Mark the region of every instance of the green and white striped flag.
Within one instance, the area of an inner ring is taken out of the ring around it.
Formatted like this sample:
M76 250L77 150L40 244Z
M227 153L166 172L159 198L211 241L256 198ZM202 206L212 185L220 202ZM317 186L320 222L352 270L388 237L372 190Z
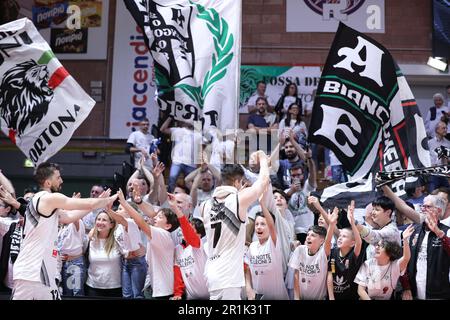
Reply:
M73 133L86 118L96 103L70 75L55 56L46 42L29 19L25 18L0 26L0 121L2 130L22 151L36 165L46 160L58 152L70 139Z

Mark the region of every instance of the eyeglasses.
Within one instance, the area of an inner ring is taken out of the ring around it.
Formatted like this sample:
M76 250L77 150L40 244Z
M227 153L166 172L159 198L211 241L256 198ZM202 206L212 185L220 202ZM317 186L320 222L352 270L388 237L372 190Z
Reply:
M377 243L373 246L380 248L384 248L386 246L382 243Z
M421 205L420 207L422 211L425 210L431 209L436 207L432 205Z

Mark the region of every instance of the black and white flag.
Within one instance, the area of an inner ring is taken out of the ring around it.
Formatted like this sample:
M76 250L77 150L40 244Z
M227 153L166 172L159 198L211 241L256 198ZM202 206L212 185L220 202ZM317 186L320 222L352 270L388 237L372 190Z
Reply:
M202 121L204 128L213 127L221 129L233 129L238 127L237 119L239 100L240 53L241 43L240 39L241 29L241 0L151 0L125 0L125 5L139 26L144 30L145 40L154 61L155 79L157 86L157 102L161 110L170 112L174 119L192 123Z
M402 170L430 167L430 158L424 124L419 110L412 93L403 75L387 49L369 37L340 23L322 74L313 108L308 140L314 143L320 144L332 150L350 175L350 181L364 181L369 175L372 181L376 172ZM405 194L405 179L395 180L391 187L400 197ZM370 182L374 191L375 183ZM343 193L335 188L337 193ZM418 179L411 176L411 180Z

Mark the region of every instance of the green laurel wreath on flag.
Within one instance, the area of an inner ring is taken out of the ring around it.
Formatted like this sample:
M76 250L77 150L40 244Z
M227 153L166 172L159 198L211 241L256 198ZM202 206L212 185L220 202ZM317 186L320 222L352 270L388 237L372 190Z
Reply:
M204 78L203 84L200 88L185 84L176 85L175 88L180 88L189 96L198 103L199 107L203 109L205 99L213 87L214 83L222 79L226 73L226 68L232 60L234 55L232 51L234 40L233 34L229 33L228 24L225 19L221 18L216 10L212 8L207 9L203 6L190 1L190 3L195 5L199 12L197 17L206 21L207 22L207 26L213 37L215 52L212 57L212 67L206 74Z

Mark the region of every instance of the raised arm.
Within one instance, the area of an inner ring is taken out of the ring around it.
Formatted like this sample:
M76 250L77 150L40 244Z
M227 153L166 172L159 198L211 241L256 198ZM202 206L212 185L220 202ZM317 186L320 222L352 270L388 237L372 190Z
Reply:
M151 204L143 201L141 194L137 186L136 186L134 182L133 187L132 200L145 215L151 218L155 217L157 213Z
M192 246L194 248L199 248L201 244L200 238L192 226L189 222L187 218L179 208L176 202L174 195L169 193L168 198L170 208L176 215L180 223L180 227L183 235L183 237L187 244Z
M351 200L351 202L347 210L347 218L350 223L355 241L354 252L355 257L358 257L360 254L362 246L362 240L360 236L359 237L359 232L356 225L354 215L355 204L354 200Z
M125 229L125 231L129 232L128 231L128 223L125 218L121 215L117 213L113 210L109 208L107 211L108 213L117 223L122 225Z
M321 205L319 200L317 197L313 196L308 196L308 204L312 206L313 206L313 208L317 210L324 219L327 224L328 226L329 224L329 218L328 214Z
M308 204L313 206L313 208L317 210L324 219L327 225L331 224L330 223L329 219L329 215L324 209L321 205L319 200L317 197L313 196L308 196ZM339 229L335 227L334 234L337 237L339 237Z
M412 235L414 231L414 227L413 225L409 225L403 232L403 255L400 259L399 262L400 270L401 272L405 271L411 256L411 253L409 243L409 239L411 235Z
M329 218L329 223L325 240L324 247L325 253L327 257L329 257L331 250L331 241L333 237L334 230L336 226L338 218L338 214L339 210L336 206Z
M164 178L162 173L163 173L165 169L165 165L161 162L157 162L152 171L152 173L154 177L155 185L153 189L153 191L150 197L152 203L159 202L160 204L164 203L167 199L167 191L165 187Z
M0 186L0 198L1 200L15 208L17 210L19 210L21 206L20 202L18 202L14 195L9 192L5 186L1 185Z
M267 200L265 198L268 196L266 192L264 192L259 202L261 206L263 214L266 220L267 225L269 230L269 233L271 237L274 244L275 246L277 243L277 234L274 221L272 216L269 211L266 205Z
M280 142L278 142L276 146L272 152L269 159L270 168L270 172L273 173L273 174L278 172L279 166L279 158Z
M122 190L119 190L117 194L118 194L119 201L122 206L136 223L140 230L146 234L149 239L153 238L152 237L151 231L151 227L147 224L142 216L125 200Z
M170 116L169 116L162 125L160 129L160 131L167 135L171 135L171 132L169 126L172 121L173 118Z
M397 210L398 210L407 217L415 223L421 223L420 214L406 204L405 201L395 194L389 186L385 185L381 187L381 188L385 196L392 200L394 203Z
M296 150L298 155L302 160L306 160L307 158L306 152L299 144L296 140L294 135L294 131L291 129L289 129L289 139L290 141L293 145Z
M202 166L200 167L199 167L190 173L185 177L185 184L189 186L190 185L194 182L195 178L200 175L201 170L203 170Z
M268 185L270 181L269 175L268 158L266 154L262 151L258 151L256 156L258 157L259 162L260 166L260 170L259 177L251 187L243 189L239 193L239 206L240 204L239 216L241 221L245 221L246 215L247 210L250 205L258 199L260 195L264 192Z
M143 174L149 182L150 183L149 188L149 189L148 193L150 197L150 195L155 187L155 183L154 178L152 174L142 163L141 165L141 170ZM144 161L142 157L141 159L141 163L142 162Z
M63 224L68 224L76 222L81 219L87 214L95 209L102 208L106 208L110 207L117 197L118 195L110 196L111 190L109 189L101 193L101 195L97 198L87 198L83 199L76 197L69 198L59 193L53 193L48 197L42 199L45 195L41 197L42 200L39 205L40 211L44 213L52 212L56 208L60 209L58 213L59 222Z
M15 190L11 182L3 173L1 169L0 170L0 185L3 185L5 189L15 197Z
M308 166L309 174L308 180L310 185L314 188L317 188L317 175L315 163L312 158L312 150L310 149L305 153L307 165Z
M196 175L194 180L191 186L190 196L191 196L193 206L195 207L197 205L198 195L198 186L200 185L201 177L200 171L199 170L197 175Z

